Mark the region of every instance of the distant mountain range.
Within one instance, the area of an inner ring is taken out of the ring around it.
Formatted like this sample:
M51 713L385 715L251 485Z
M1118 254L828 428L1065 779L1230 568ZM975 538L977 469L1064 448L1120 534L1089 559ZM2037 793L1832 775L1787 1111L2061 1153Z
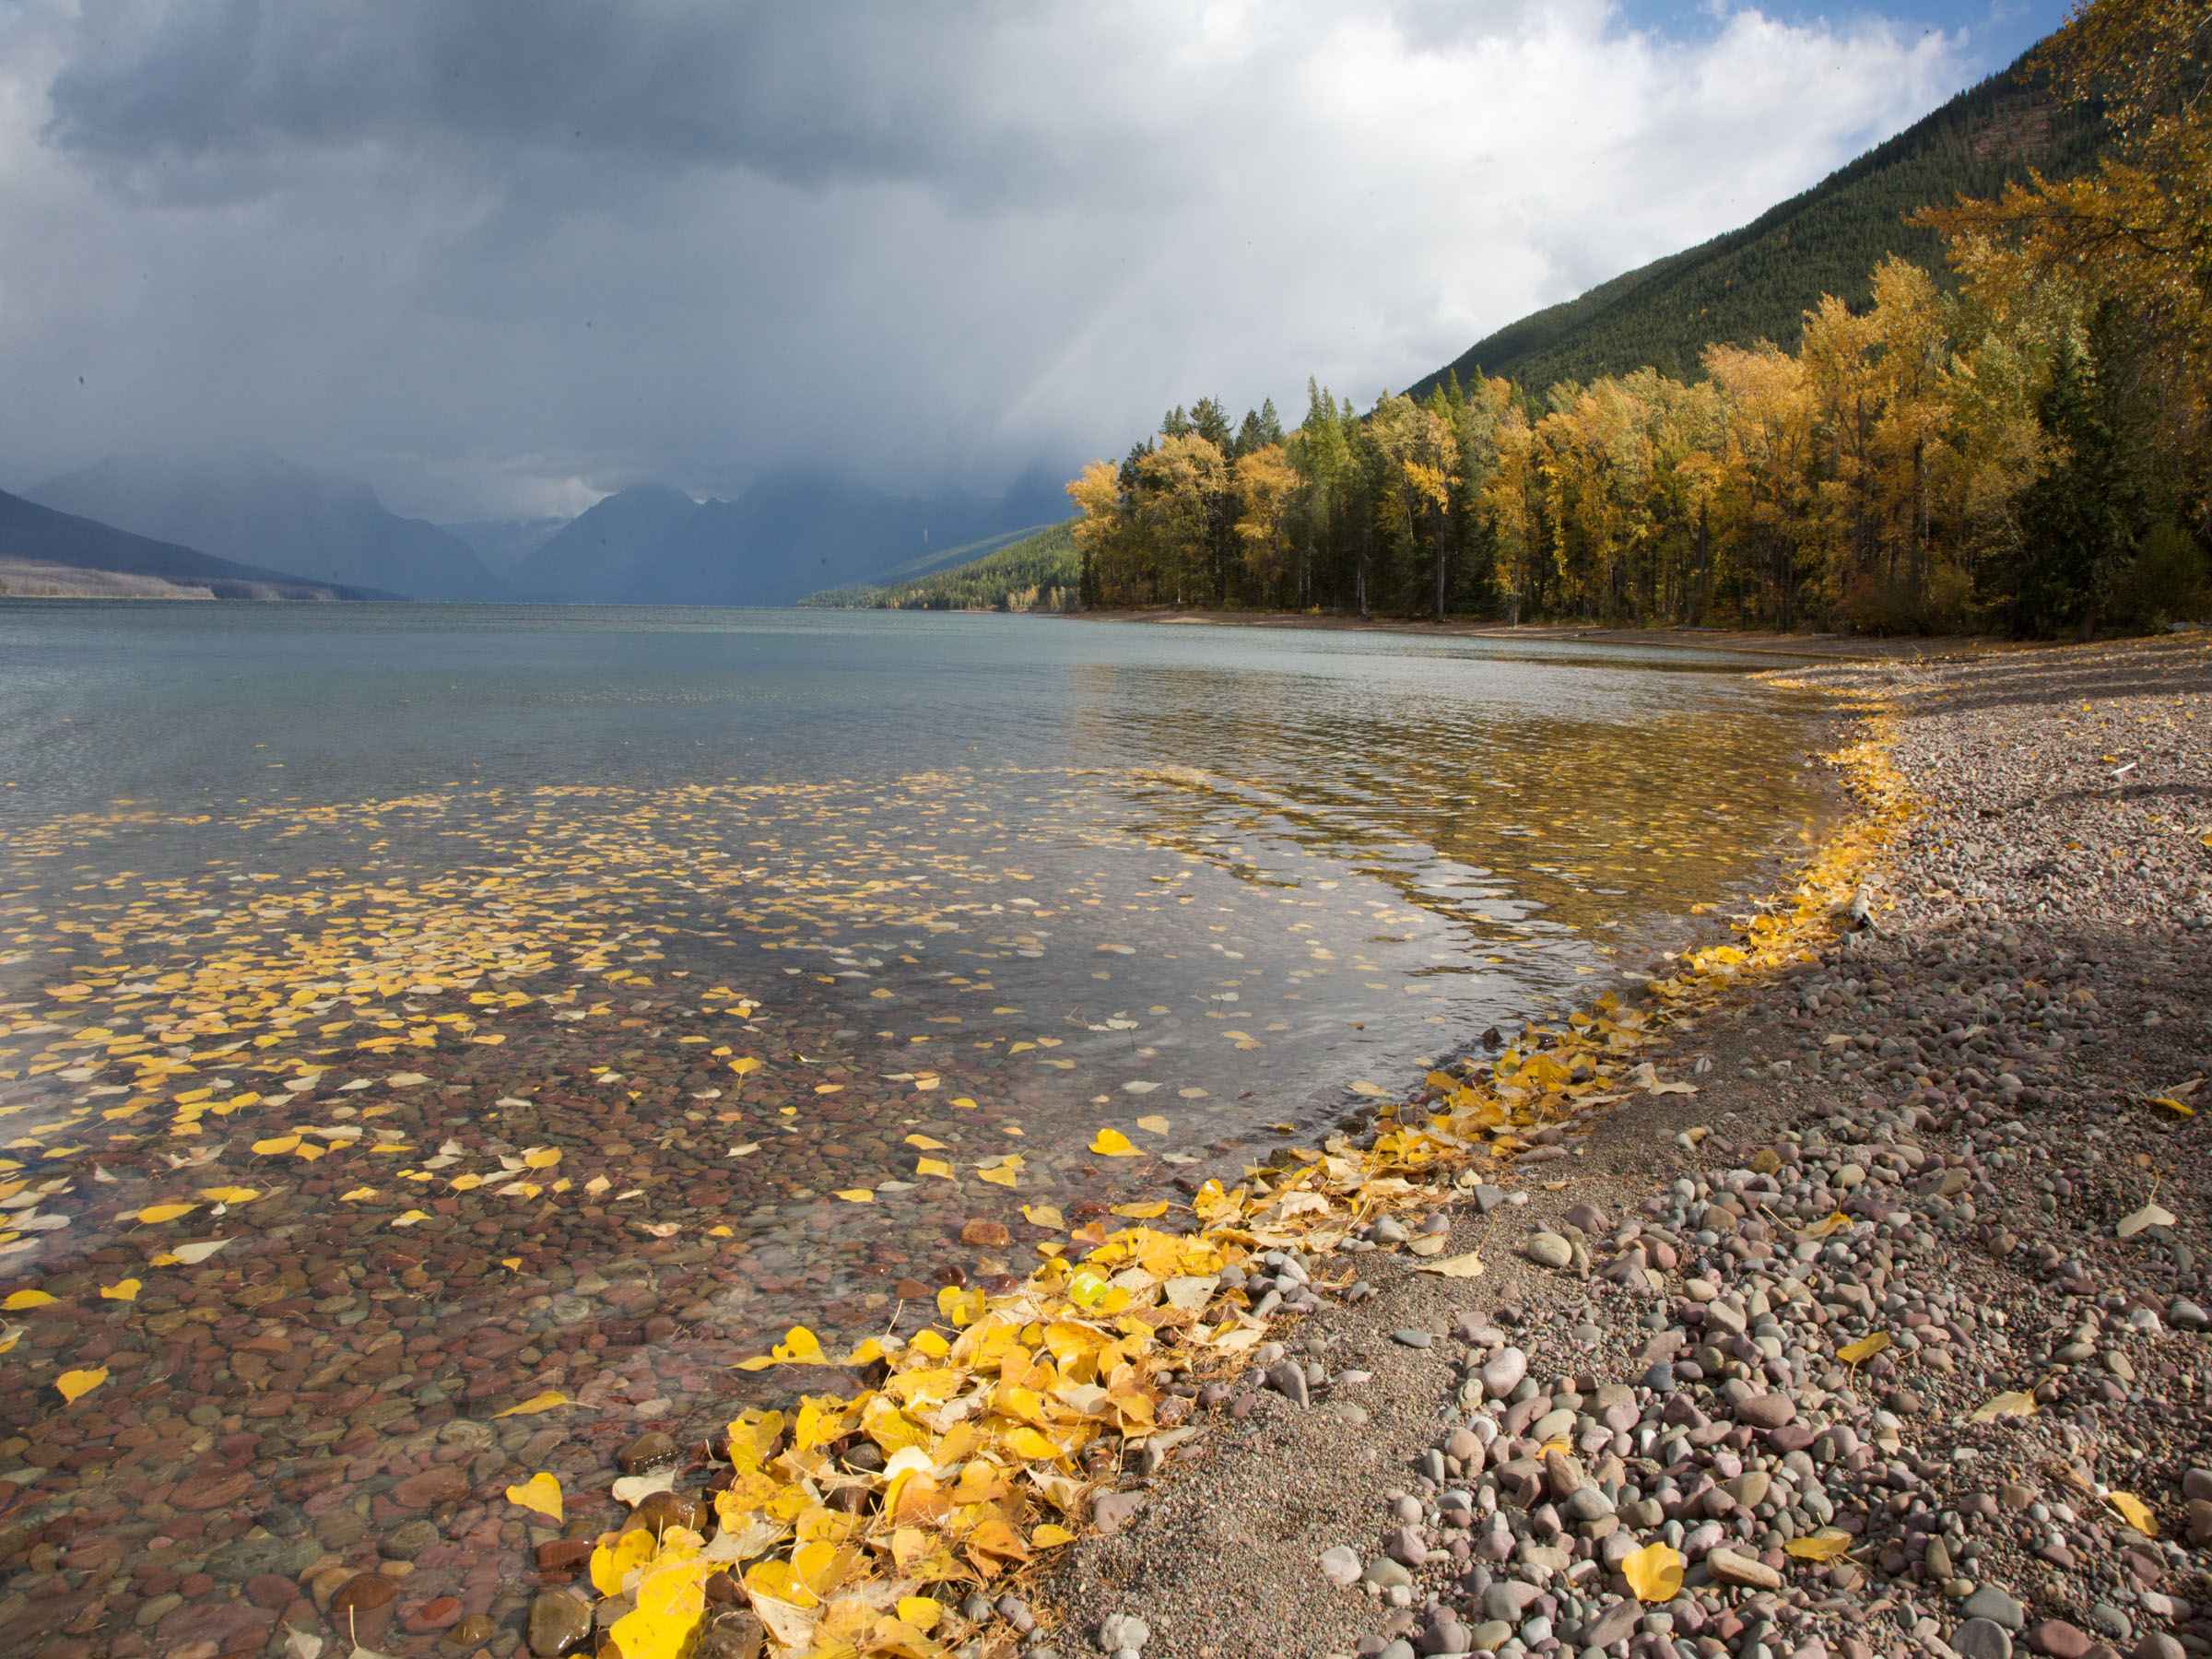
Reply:
M771 475L732 500L695 501L665 486L638 486L609 496L547 541L511 572L517 596L607 603L787 606L817 591L874 577L959 547L1061 517L1066 501L1056 478L1033 473L997 499L948 493L919 498L899 497L815 474Z
M2053 178L2082 171L2094 161L2102 135L2100 119L2021 79L2022 63L1959 94L1925 118L1738 229L1613 278L1574 300L1537 312L1497 331L1407 390L1418 399L1453 371L1465 383L1478 373L1512 379L1535 394L1561 381L1584 382L1649 365L1676 377L1696 377L1703 347L1712 342L1747 346L1762 338L1794 350L1805 312L1830 293L1860 309L1871 300L1870 273L1885 255L1898 253L1940 275L1947 270L1936 234L1906 226L1905 217L1924 206L1947 205L1958 195L1993 196L2032 167Z
M147 536L313 582L377 589L419 598L479 599L503 596L505 587L465 542L435 524L390 513L365 485L332 478L277 457L253 456L112 459L49 481L27 493L43 505Z
M330 600L387 598L393 594L359 586L309 582L293 574L228 559L58 511L15 495L0 491L0 560L25 570L68 570L154 579L157 583L205 590L220 598ZM44 581L24 591L53 591ZM88 583L82 592L104 591L100 583Z
M908 499L816 474L772 474L733 500L697 500L677 488L647 483L615 492L575 519L477 520L444 525L391 513L370 488L273 457L116 458L53 479L10 501L52 510L43 521L18 514L0 559L125 574L280 584L321 596L373 594L430 599L784 606L818 590L944 563L957 548L1061 516L1066 508L1058 479L1040 470L998 498L947 493Z

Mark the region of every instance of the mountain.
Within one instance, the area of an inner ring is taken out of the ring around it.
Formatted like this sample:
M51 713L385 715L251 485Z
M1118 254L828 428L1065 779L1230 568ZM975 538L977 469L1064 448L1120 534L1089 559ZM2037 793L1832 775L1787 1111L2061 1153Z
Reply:
M760 480L735 500L706 501L641 556L626 596L633 602L758 606L788 606L811 594L848 584L929 553L1060 518L1065 512L1065 496L1049 476L1039 471L996 499L953 493L905 498L818 475L788 472Z
M1946 270L1937 236L1901 222L1920 206L1949 204L1957 195L1993 196L2032 166L2051 177L2080 171L2093 160L2103 131L2100 116L2060 104L2042 85L2023 79L2026 60L1961 93L1927 117L1737 230L1615 277L1570 301L1545 309L1500 329L1407 390L1420 397L1453 371L1465 382L1478 373L1504 376L1536 393L1560 381L1586 381L1650 365L1678 378L1695 374L1707 342L1750 345L1761 337L1794 350L1804 312L1832 293L1859 307L1871 300L1869 274L1883 256L1895 253L1939 274Z
M610 494L549 537L510 572L514 588L524 596L578 602L619 602L629 596L645 557L701 509L688 494L664 485L641 485Z
M561 517L483 519L443 524L437 526L469 547L492 572L504 576L573 521Z
M922 570L887 571L873 582L818 593L801 602L817 608L1055 611L1076 609L1079 588L1080 562L1070 521L978 541Z
M225 559L287 571L312 581L382 590L420 598L469 599L502 596L505 588L465 543L432 524L390 513L366 486L328 477L275 456L113 458L49 482L29 493L39 503L156 539L206 550Z
M182 587L200 587L221 598L335 600L382 598L391 595L354 586L309 582L295 574L247 565L67 513L6 492L0 492L0 559L24 567L43 566L147 578ZM126 592L131 584L94 584Z

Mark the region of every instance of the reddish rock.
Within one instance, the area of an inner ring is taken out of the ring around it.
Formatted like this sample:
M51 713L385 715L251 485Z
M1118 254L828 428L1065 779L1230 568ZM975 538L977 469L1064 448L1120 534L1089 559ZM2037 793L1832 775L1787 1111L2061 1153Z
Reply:
M240 1472L219 1477L193 1477L178 1484L169 1501L177 1509L198 1512L228 1508L241 1501L254 1489L254 1478L250 1473Z
M998 1222L980 1218L969 1220L963 1227L960 1233L962 1242L979 1248L1002 1248L1011 1243L1011 1236L1006 1227Z
M458 1597L443 1595L407 1609L401 1616L401 1627L412 1634L427 1634L442 1630L457 1623L463 1616L463 1606Z
M456 1466L441 1465L423 1471L398 1483L391 1492L394 1500L410 1510L424 1510L443 1502L458 1501L468 1495L469 1484L465 1473Z
M563 1539L552 1540L537 1547L536 1561L540 1571L572 1573L581 1570L589 1559L594 1548L592 1539Z

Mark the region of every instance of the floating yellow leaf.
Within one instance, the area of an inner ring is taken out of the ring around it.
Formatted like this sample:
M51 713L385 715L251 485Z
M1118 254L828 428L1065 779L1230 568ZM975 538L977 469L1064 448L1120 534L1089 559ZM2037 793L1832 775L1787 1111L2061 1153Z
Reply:
M378 1190L371 1186L358 1186L340 1195L339 1202L359 1202L374 1197Z
M201 1196L215 1202L235 1206L250 1203L262 1195L261 1191L251 1187L230 1185L201 1189Z
M1124 1204L1111 1206L1111 1213L1124 1218L1142 1220L1158 1218L1167 1212L1169 1206L1163 1201L1152 1201Z
M558 1477L548 1472L541 1471L535 1474L525 1482L508 1486L504 1493L510 1502L548 1517L558 1525L564 1520L562 1494Z
M917 1160L915 1171L917 1175L952 1179L953 1171L950 1165L942 1160L924 1157Z
M1671 1600L1681 1591L1686 1559L1677 1550L1662 1543L1653 1543L1628 1555L1621 1562L1621 1571L1632 1593L1642 1602L1658 1603Z
M159 1224L181 1218L198 1207L194 1203L168 1203L147 1206L133 1214L132 1218L145 1224Z
M429 1214L418 1209L410 1209L393 1218L389 1224L394 1227L411 1227L431 1218Z
M836 1190L834 1196L850 1203L863 1204L875 1202L875 1194L873 1189L865 1187Z
M561 1161L562 1150L557 1147L538 1147L526 1150L523 1160L525 1167L532 1170L542 1170L555 1167Z
M138 1278L127 1277L112 1285L100 1288L100 1296L103 1299L128 1302L135 1301L143 1283Z
M2150 1509L2138 1496L2125 1491L2115 1490L2106 1493L2106 1500L2136 1531L2154 1540L2159 1535L2157 1520Z
M1839 1358L1848 1364L1856 1365L1889 1348L1892 1345L1892 1338L1888 1332L1877 1332L1837 1349Z
M494 1414L496 1418L535 1415L572 1404L570 1398L560 1392L548 1390L540 1393L517 1405Z
M1140 1155L1135 1147L1119 1130L1109 1128L1100 1128L1088 1145L1088 1150L1094 1154L1108 1157L1128 1157Z
M51 1294L40 1289L25 1288L12 1292L4 1300L0 1300L0 1310L10 1312L23 1311L53 1304L58 1300Z
M1067 1225L1064 1215L1058 1206L1051 1205L1023 1205L1020 1210L1024 1219L1035 1226L1054 1230L1065 1230Z
M110 1372L105 1366L92 1369L76 1369L64 1371L54 1379L54 1385L66 1403L73 1403L84 1394L100 1386L107 1381Z
M977 1172L980 1179L988 1183L1010 1189L1016 1187L1018 1177L1018 1167L1011 1164L1002 1164L987 1169L979 1169Z
M732 1060L728 1063L729 1070L739 1077L745 1077L759 1069L763 1063L756 1057L748 1056Z
M300 1136L295 1133L254 1141L250 1148L253 1153L269 1156L279 1155L294 1151L300 1145Z
M903 1143L919 1150L929 1151L947 1149L946 1144L923 1134L915 1133L905 1136Z
M826 1363L818 1338L809 1328L795 1324L789 1329L783 1341L776 1345L769 1356L758 1356L736 1362L735 1369L750 1371L767 1369L777 1364L814 1364Z

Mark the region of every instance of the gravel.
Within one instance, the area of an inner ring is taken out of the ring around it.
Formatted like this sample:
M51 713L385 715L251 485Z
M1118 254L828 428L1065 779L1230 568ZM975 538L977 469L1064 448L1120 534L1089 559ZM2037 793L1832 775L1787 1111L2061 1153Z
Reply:
M1479 1251L1490 1270L1468 1282L1415 1274L1404 1227L1371 1232L1358 1301L1328 1291L1351 1277L1319 1257L1300 1265L1324 1312L1276 1333L1285 1351L1194 1394L1202 1432L1157 1469L1144 1511L1111 1538L1087 1538L1042 1579L1040 1637L1142 1613L1148 1659L1491 1653L1588 1659L1871 1659L1877 1653L2172 1659L2212 1653L2212 1343L2206 1336L2209 1092L2191 1092L2212 1065L2212 647L2201 632L2151 642L1818 668L1800 679L1893 708L1894 759L1923 805L1860 925L1677 1032L1662 1071L1697 1078L1696 1097L1644 1095L1542 1140L1543 1158L1494 1168L1446 1212L1450 1252ZM1647 1603L1632 1595L1623 1561L1653 1544L1679 1553L1681 1588ZM1314 1415L1342 1391L1366 1412L1354 1427Z

